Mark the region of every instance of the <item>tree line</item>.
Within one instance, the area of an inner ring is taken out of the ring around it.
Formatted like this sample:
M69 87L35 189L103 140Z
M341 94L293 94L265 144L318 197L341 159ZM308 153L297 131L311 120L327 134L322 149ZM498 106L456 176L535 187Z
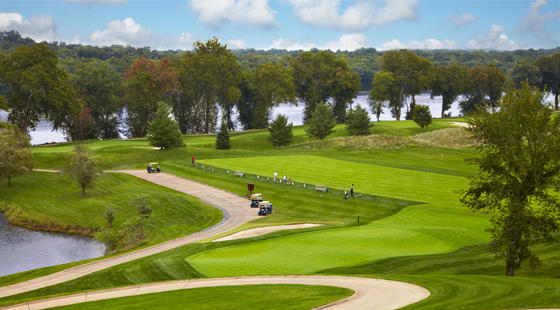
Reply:
M75 66L73 73L67 72L59 61L57 53L46 43L20 46L7 55L0 54L0 82L3 95L0 99L0 108L9 111L8 120L25 133L33 129L41 118L49 120L55 129L62 129L70 140L118 138L120 132L130 137L146 137L149 123L155 118L160 103L167 104L182 133L212 133L217 129L219 109L228 130L234 129L232 110L237 109L240 122L244 129L268 128L272 108L284 102L302 102L304 106L304 122L308 124L317 105L329 104L335 123L344 123L353 100L362 88L361 76L352 69L347 59L329 51L314 51L300 52L283 63L259 63L251 69L245 69L234 53L215 37L205 42L195 42L193 50L157 60L138 56L122 75L111 62L90 58L84 59ZM453 64L436 66L432 61L409 50L385 52L380 59L382 70L374 75L369 96L372 111L379 117L383 108L389 108L395 119L400 120L406 107L406 118L412 119L416 95L430 89L433 96L441 95L443 99L442 117L459 95L465 95L460 107L466 114L485 104L495 106L502 95L507 79L518 85L524 81L554 93L557 107L560 88L560 53L540 57L534 62L524 59L518 60L506 75L497 65L478 65L471 67Z

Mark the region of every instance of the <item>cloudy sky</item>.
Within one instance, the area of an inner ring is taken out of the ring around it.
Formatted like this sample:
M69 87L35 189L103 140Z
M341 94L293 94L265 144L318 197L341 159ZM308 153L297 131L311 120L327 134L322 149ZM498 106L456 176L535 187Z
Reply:
M383 50L400 48L439 49L486 49L509 50L521 48L552 48L560 45L560 0L536 0L532 1L514 0L370 0L169 0L165 1L103 0L78 0L8 1L0 0L0 30L16 29L23 35L39 41L58 41L105 46L116 44L138 46L149 46L155 49L192 49L192 42L216 36L231 48L280 49L309 49L354 50L361 47L372 47Z

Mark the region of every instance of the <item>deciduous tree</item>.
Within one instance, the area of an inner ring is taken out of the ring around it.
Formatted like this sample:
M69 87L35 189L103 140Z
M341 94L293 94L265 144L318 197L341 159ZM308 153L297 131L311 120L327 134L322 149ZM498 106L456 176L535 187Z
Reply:
M434 77L431 84L431 97L442 95L442 106L441 117L445 117L445 112L449 109L458 96L462 94L466 91L466 86L468 82L468 68L465 66L452 64L445 66L440 66L436 67Z
M558 110L559 108L559 102L558 98L560 93L560 53L553 53L552 55L540 57L537 61L537 66L538 66L542 76L541 86L554 94L555 100L555 109Z
M498 259L504 259L506 267L506 275L513 276L515 271L527 259L534 267L540 262L531 246L539 242L553 240L552 233L558 229L560 212L560 199L554 190L560 188L560 121L560 117L553 117L551 109L543 104L543 92L529 87L525 82L521 90L509 89L497 111L493 113L481 108L473 117L468 119L470 125L469 130L478 143L480 156L472 159L479 167L479 174L471 180L470 188L465 192L462 201L468 208L492 214L490 230L492 237L490 248Z
M532 62L527 59L520 59L515 62L513 67L508 71L508 79L514 83L515 87L520 88L522 82L527 81L530 86L540 86L542 79L541 73L538 66Z
M468 82L466 92L467 100L463 101L460 106L464 113L468 114L474 111L481 106L488 105L495 109L502 96L506 79L506 75L495 65L482 66L478 65L469 69Z
M20 132L16 126L0 122L0 180L6 178L8 179L8 186L11 186L11 178L25 173L31 171L33 167L33 163L30 142L29 144L30 139L27 135Z
M412 113L412 120L417 124L424 130L425 127L429 126L432 122L432 117L428 106L426 105L416 105Z
M51 122L54 129L62 128L67 124L69 115L73 115L79 109L75 93L68 81L68 74L58 66L57 54L49 49L46 43L40 43L29 46L20 47L6 57L1 58L2 62L0 74L0 82L8 86L6 97L9 114L8 119L18 126L20 130L26 133L31 129L35 129L36 123L43 117Z
M130 135L134 137L145 136L148 124L156 114L158 101L170 101L172 93L176 92L178 84L177 79L178 74L174 69L170 67L167 59L162 59L158 65L151 60L141 57L139 57L126 72L124 78L125 94L123 100L126 106L128 113L128 119Z
M400 118L402 106L402 98L401 89L395 81L393 73L384 71L376 73L376 74L373 80L369 96L369 103L373 112L376 116L378 122L383 109L387 106L389 107L392 114L396 119Z
M79 184L82 190L82 197L85 197L86 192L86 188L91 186L96 178L102 173L98 161L90 152L84 144L78 144L74 149L67 157L66 165L63 169L63 172L76 180Z

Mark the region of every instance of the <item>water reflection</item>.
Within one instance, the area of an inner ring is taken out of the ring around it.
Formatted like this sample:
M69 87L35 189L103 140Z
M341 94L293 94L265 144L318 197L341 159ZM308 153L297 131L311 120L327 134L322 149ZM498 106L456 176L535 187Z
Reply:
M9 224L5 215L0 212L0 276L6 275L33 269L88 259L102 256L104 249L103 244L92 238L81 236L42 232L30 230L15 226Z

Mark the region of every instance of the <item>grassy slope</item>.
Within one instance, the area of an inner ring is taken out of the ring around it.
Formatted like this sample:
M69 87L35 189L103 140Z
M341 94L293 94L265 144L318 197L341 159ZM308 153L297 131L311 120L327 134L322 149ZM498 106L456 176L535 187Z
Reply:
M508 278L499 276L503 271L502 263L493 259L484 248L473 251L471 246L447 253L420 255L400 255L349 267L343 266L317 271L321 273L377 276L403 280L423 285L432 291L431 298L410 307L431 308L479 308L484 309L541 306L558 306L559 269L558 248L541 248L544 267L535 271L523 268L519 271L519 275L538 278ZM462 157L474 154L470 149L454 150L416 145L398 150L357 151L353 150L305 150L295 149L275 151L266 140L266 132L256 131L231 138L234 150L219 152L207 147L213 145L214 137L200 136L186 138L189 147L171 152L163 152L119 146L115 146L97 150L106 159L106 166L141 166L148 161L167 161L162 166L166 170L242 194L246 191L245 184L247 180L186 167L189 160L176 161L177 158L189 159L193 154L199 159L288 154L315 154L343 160L458 176L467 176L473 173L473 169L462 162ZM332 232L328 230L310 233L282 232L247 240L190 245L106 270L57 286L2 300L0 304L32 297L93 288L99 288L172 279L204 277L186 262L185 258L197 253L210 253L215 249L233 247L253 246L260 247L260 243L277 242L300 235L303 239L314 234ZM485 220L472 215L460 206L440 206L437 202L429 205L408 207L398 214L364 226L365 232L385 221L388 228L407 226L423 233L435 223L441 226L447 225L446 229L433 232L437 240L445 239L449 244L476 243L472 240L461 240L470 233L477 239L482 235ZM322 212L329 209L323 199L308 201L312 205L301 209L295 208L285 201L296 197L284 187L270 187L258 183L258 189L266 189L266 194L284 212L261 220L261 222L284 222L286 210L298 209L296 213L303 220L309 215L317 220ZM414 125L409 122L382 122L388 127L378 126L374 130L404 136L415 132ZM446 222L458 215L471 216L474 220L466 225L473 231L455 235L447 229L461 229L457 222ZM56 165L63 155L54 153L52 157L39 157L39 165L50 167ZM413 211L422 207L435 208L431 217ZM296 128L296 143L308 141L301 128ZM353 217L343 212L333 212L327 213L332 217L347 215L346 223ZM112 154L127 153L127 161ZM344 235L349 228L334 229ZM339 129L333 136L344 135L343 129ZM358 255L364 247L357 249ZM450 214L440 214L445 210ZM318 208L320 213L312 212ZM341 186L347 186L346 181Z
M98 309L102 308L119 309L183 309L194 310L211 309L215 310L238 309L311 309L345 298L353 294L351 290L335 287L297 285L252 285L248 286L235 286L200 288L127 297L54 308L52 309Z

